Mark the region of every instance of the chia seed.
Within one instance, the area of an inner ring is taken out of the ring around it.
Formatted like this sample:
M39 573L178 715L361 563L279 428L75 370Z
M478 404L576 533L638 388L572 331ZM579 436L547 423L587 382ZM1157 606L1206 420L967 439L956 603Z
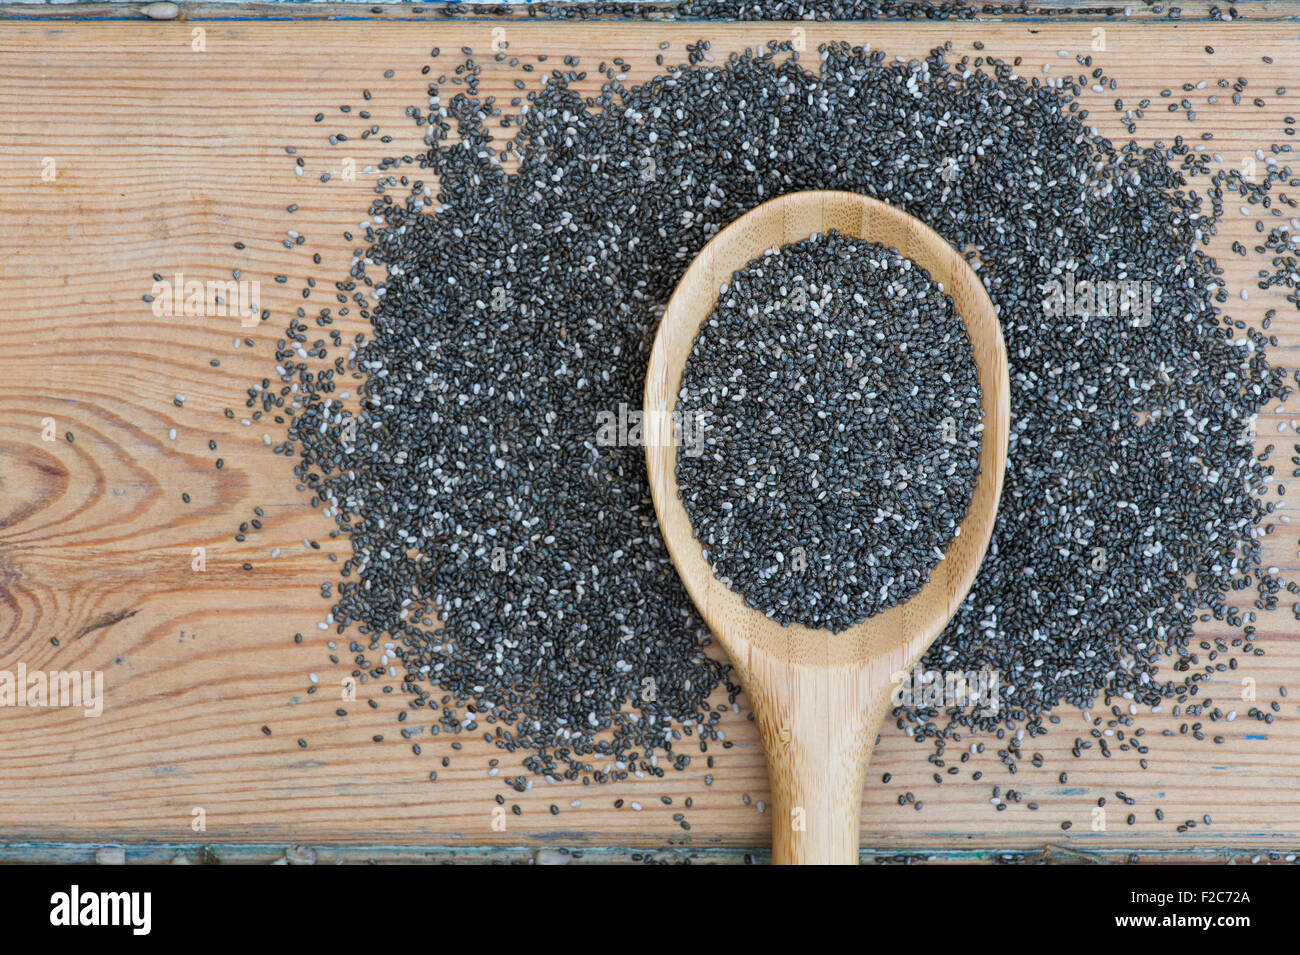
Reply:
M351 271L338 282L338 300L370 325L352 341L310 342L305 308L291 321L274 355L285 389L258 388L248 402L289 421L277 453L297 456L296 477L347 541L328 628L355 631L356 677L399 666L407 701L450 733L488 722L492 740L538 774L600 782L684 767L721 737L719 723L738 693L676 576L657 531L639 446L597 440L597 417L637 405L659 313L688 262L723 225L771 197L804 188L853 190L898 205L966 251L1000 313L1010 362L1012 424L1002 503L989 552L969 597L923 660L926 668L997 671L1002 678L999 714L917 705L895 710L897 726L939 755L968 729L997 735L999 759L1014 773L1022 742L1050 731L1053 706L1189 704L1222 667L1254 654L1255 613L1277 608L1281 582L1261 565L1261 525L1276 507L1250 432L1255 414L1291 389L1265 355L1277 341L1229 317L1218 263L1202 248L1232 205L1262 206L1273 184L1300 185L1275 161L1252 184L1186 142L1115 145L1086 125L1085 76L1024 77L995 57L950 62L948 47L906 62L842 43L822 48L807 70L787 43L715 61L703 42L687 49L691 62L631 88L613 78L590 100L575 92L576 59L527 96L527 113L511 115L513 171L502 168L490 121L503 108L480 95L475 64L429 84L429 111L413 113L429 139L426 153L384 160ZM1120 278L1160 288L1148 321L1125 309L1048 307L1046 285L1111 283ZM1254 222L1275 269L1260 276L1299 307L1291 232L1265 229L1262 214ZM1195 625L1213 620L1241 630L1247 639L1208 665L1191 644ZM1138 759L1148 745L1098 729L1073 751ZM340 402L335 387L356 378L356 403Z
M977 479L982 413L977 370L966 330L950 299L925 271L893 249L832 233L773 250L736 272L722 289L716 309L702 325L684 369L677 411L683 419L701 422L703 443L698 456L684 443L679 447L677 469L681 498L714 571L752 606L779 622L840 631L917 594L961 526Z

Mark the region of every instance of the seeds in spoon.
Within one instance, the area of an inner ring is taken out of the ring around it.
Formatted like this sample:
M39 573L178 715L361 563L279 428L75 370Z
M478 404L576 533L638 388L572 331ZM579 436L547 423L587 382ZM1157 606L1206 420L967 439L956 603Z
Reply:
M982 410L978 375L966 327L940 284L894 249L831 232L768 252L736 272L722 290L716 309L701 327L684 370L677 413L702 425L703 442L678 450L679 493L713 571L755 608L781 623L842 630L917 594L960 529L978 476Z

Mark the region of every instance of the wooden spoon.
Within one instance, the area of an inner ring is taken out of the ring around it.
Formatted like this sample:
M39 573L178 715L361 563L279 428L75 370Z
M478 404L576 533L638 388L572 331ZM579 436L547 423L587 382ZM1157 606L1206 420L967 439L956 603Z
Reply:
M913 666L965 599L989 543L1002 486L1008 442L1009 388L1006 354L995 309L976 274L960 254L926 225L885 203L848 192L812 191L785 195L753 209L715 236L692 262L667 305L651 354L644 395L644 427L649 479L660 526L676 568L699 611L730 656L750 700L766 754L773 795L773 861L779 864L857 864L862 794L867 764L895 682ZM832 230L894 248L924 268L949 293L968 330L978 368L984 414L979 477L960 533L919 594L839 634L773 622L714 577L679 497L671 415L676 406L684 367L699 328L715 308L720 289L737 270L770 249Z

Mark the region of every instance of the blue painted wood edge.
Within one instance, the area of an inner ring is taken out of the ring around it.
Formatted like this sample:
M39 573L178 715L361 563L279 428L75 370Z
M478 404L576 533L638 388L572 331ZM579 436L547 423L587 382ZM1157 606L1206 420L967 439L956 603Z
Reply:
M765 848L708 847L581 847L361 845L287 845L276 843L174 843L48 842L0 842L0 864L204 864L403 863L626 864L767 864L771 852ZM1181 863L1274 862L1295 864L1300 857L1300 846L1294 850L1250 844L1216 848L1089 847L1053 844L1034 848L984 849L862 849L858 860L863 864L968 863L1048 863L1121 864L1135 861Z

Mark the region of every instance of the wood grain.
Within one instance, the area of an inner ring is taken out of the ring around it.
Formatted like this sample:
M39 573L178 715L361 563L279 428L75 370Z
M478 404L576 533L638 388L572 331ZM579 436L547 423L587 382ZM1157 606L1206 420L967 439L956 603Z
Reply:
M177 3L180 20L332 19L443 22L451 18L463 20L536 19L540 12L528 3L501 4L490 0L421 3L399 0L270 0L261 3L244 0L193 0ZM1141 3L1124 5L1099 4L1096 0L1028 0L1009 9L1003 4L976 2L980 22L1038 21L1049 18L1054 22L1135 22L1170 19L1170 5ZM148 19L139 0L102 0L98 2L66 3L55 0L12 0L0 4L0 18L37 20ZM1260 21L1300 18L1300 5L1294 0L1239 0L1231 6L1237 19ZM1209 0L1184 0L1178 4L1178 22L1221 21L1227 5ZM634 0L638 18L660 20L674 16L674 0ZM587 20L630 20L633 16L622 9L611 12L585 13ZM553 5L568 3L578 7L584 0L553 0ZM897 18L885 17L884 23Z
M878 726L888 706L897 674L908 672L951 619L972 586L992 534L1006 466L1009 408L1007 357L996 309L970 265L947 241L919 221L886 203L848 192L800 191L771 199L732 222L705 245L686 270L668 302L653 345L645 385L647 473L660 526L678 573L708 626L727 651L748 694L766 756L773 795L773 855L778 864L849 864L857 862L861 793ZM720 290L736 272L768 251L832 231L900 251L950 295L971 340L984 412L978 476L960 532L917 595L837 634L796 624L784 627L750 606L713 574L681 498L676 474L678 452L670 431L684 372L700 329L716 309Z
M206 51L194 52L191 23L0 23L0 238L6 272L0 314L0 667L102 670L107 694L102 717L55 709L0 709L0 839L98 840L539 845L757 846L767 843L769 793L747 701L724 724L733 748L712 750L716 766L615 787L546 786L517 795L489 773L488 759L501 758L500 777L518 772L508 755L466 734L459 752L445 738L401 740L395 720L402 694L369 683L343 719L334 715L349 660L331 666L318 624L330 606L318 589L338 571L327 555L346 547L294 486L290 461L264 446L280 436L272 421L241 425L247 386L270 376L274 345L310 274L320 280L318 303L346 273L355 231L373 194L367 175L339 176L345 156L362 168L420 145L402 109L420 100L429 47L487 49L496 23L204 23ZM864 791L862 842L876 850L1000 847L1144 848L1172 854L1198 847L1300 845L1300 738L1292 699L1278 696L1300 663L1300 625L1285 611L1260 620L1262 656L1202 689L1243 718L1210 728L1227 739L1221 747L1180 732L1188 717L1146 716L1152 768L1141 771L1133 753L1071 759L1071 745L1090 728L1073 712L1034 746L1049 768L1007 774L990 751L935 787L927 748L886 725L872 764L877 772ZM1296 94L1274 95L1300 69L1300 28L1291 23L1211 25L1156 23L1105 26L1106 50L1092 53L1121 87L1086 99L1100 128L1121 134L1108 104L1117 95L1134 100L1186 79L1248 76L1265 108L1198 105L1198 124L1154 107L1140 130L1144 141L1214 130L1213 149L1234 167L1281 136L1282 117L1300 112ZM572 52L591 64L623 56L636 78L649 75L662 40L677 58L685 43L709 37L714 57L804 30L809 48L833 36L915 57L950 38L960 52L979 39L994 56L1023 55L1026 74L1059 63L1057 49L1089 52L1095 24L519 24L506 25L512 55ZM222 280L235 268L259 282L275 321L243 330L234 319L155 318L143 300L156 273ZM1231 310L1244 319L1278 306L1276 360L1294 364L1300 321L1280 295L1253 289L1254 262L1223 256L1226 282L1253 294ZM1261 416L1259 439L1286 448L1292 441L1289 412ZM392 145L357 138L362 88ZM1266 561L1295 571L1296 539L1279 533L1265 542ZM487 61L483 91L508 101L517 74ZM1221 243L1254 242L1253 218L1232 212L1221 227ZM989 804L993 784L1023 791L1025 801L998 813ZM241 546L231 536L259 504L267 525ZM1092 832L1089 815L1099 796L1111 797L1108 831ZM1272 726L1245 719L1245 710L1278 702L1281 712ZM1136 797L1138 825L1126 827L1114 790ZM522 810L492 829L496 793ZM1214 823L1177 836L1171 824L1209 812ZM1242 675L1257 680L1258 701L1237 704ZM353 135L345 152L327 147L324 135L339 129ZM297 178L286 144L298 145L307 173ZM307 246L283 247L286 228L308 235ZM207 547L206 571L191 571L193 547ZM926 804L921 812L896 803L909 790ZM44 419L55 418L58 440L43 441ZM192 830L195 808L206 811L206 830ZM671 819L685 811L689 833Z

